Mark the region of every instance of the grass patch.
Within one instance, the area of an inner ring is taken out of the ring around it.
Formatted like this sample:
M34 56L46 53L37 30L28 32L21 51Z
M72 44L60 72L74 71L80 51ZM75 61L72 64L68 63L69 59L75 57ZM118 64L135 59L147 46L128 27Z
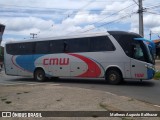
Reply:
M159 80L160 80L160 72L159 71L155 73L154 78L154 79Z

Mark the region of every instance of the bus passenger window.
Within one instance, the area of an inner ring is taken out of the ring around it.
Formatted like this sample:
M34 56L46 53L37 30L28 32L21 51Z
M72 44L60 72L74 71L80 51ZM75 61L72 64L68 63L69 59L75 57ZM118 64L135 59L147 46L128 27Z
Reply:
M63 45L63 41L61 40L52 40L54 41L50 41L49 48L49 50L50 48L49 53L63 53L64 48Z
M36 42L35 50L35 54L48 54L49 50L48 46L49 42L45 41L41 42L40 40L40 42Z
M64 41L63 46L64 44L63 48L64 47L63 51L64 53L68 53L69 52L68 47L67 41Z

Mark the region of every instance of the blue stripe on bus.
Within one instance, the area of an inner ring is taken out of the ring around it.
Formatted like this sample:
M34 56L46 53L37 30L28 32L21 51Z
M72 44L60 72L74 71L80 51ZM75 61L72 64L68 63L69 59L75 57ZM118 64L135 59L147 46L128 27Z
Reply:
M32 72L34 72L35 68L35 64L34 64L37 59L42 56L44 56L42 54L40 55L27 55L19 56L16 58L16 62L19 66L25 70Z

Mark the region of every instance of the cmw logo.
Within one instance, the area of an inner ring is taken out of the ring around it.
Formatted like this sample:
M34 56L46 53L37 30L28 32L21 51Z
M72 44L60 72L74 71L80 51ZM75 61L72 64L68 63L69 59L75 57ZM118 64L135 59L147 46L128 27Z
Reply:
M69 58L47 58L43 59L43 65L68 65L69 63Z

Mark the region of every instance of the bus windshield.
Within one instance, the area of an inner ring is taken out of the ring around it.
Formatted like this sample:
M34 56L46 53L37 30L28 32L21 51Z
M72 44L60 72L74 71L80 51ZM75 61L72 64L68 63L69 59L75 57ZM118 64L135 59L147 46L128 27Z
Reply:
M145 44L148 56L149 63L155 64L154 59L154 54L152 48L151 48L145 43L143 44Z
M136 49L136 53L134 54L137 54L138 57L143 57L143 53L147 53L146 54L146 60L148 61L145 61L153 64L155 63L154 60L154 48L155 46L153 45L155 44L150 41L143 38L134 38L134 40L141 41L144 45L142 48L144 49L142 53L142 51L141 47L138 47L137 45ZM146 43L147 42L149 43Z
M154 64L154 58L152 56L152 52L151 52L153 49L150 51L147 44L145 43L148 42L152 42L150 41L145 39L140 36L141 35L135 34L117 34L113 32L110 32L110 33L121 46L125 53L128 57L142 61L149 63ZM150 45L155 45L151 43ZM152 48L154 48L153 46Z

